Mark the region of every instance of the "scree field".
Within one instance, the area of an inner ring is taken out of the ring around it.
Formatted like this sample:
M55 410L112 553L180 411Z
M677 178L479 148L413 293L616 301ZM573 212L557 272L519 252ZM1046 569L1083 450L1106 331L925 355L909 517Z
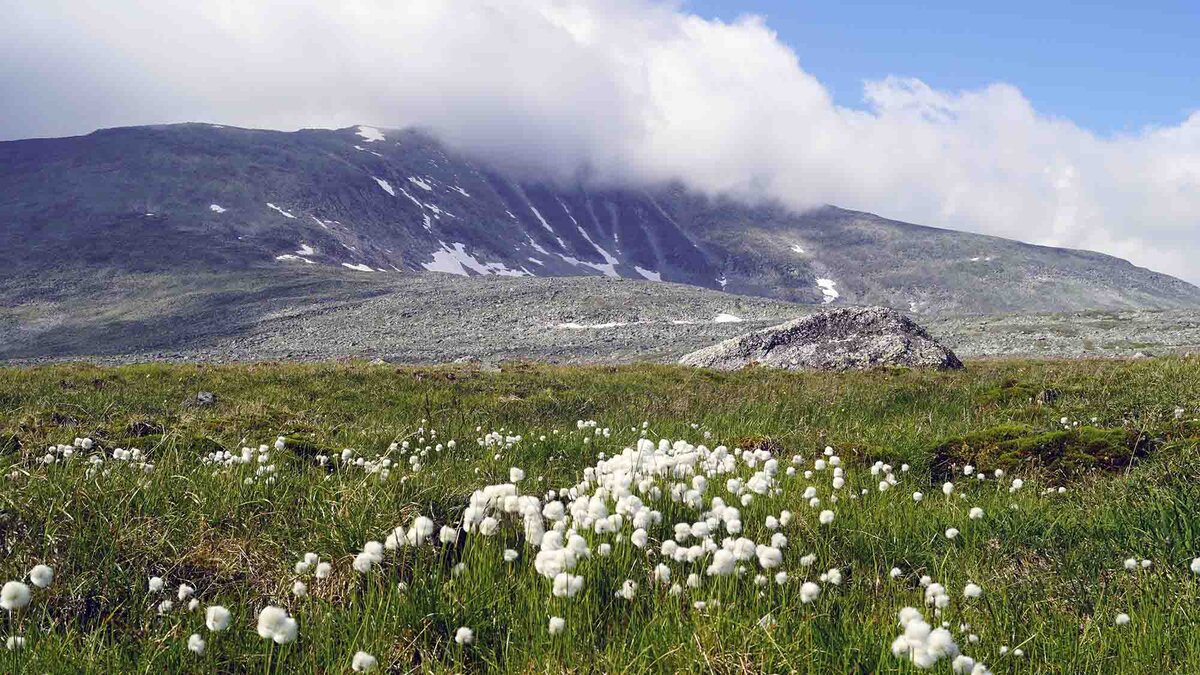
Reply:
M849 374L798 374L757 370L725 374L663 366L560 367L506 364L499 373L472 367L400 368L368 364L92 367L66 364L0 372L0 672L793 672L1200 673L1200 358L1165 358L1134 361L971 362L963 373L930 373L891 369Z

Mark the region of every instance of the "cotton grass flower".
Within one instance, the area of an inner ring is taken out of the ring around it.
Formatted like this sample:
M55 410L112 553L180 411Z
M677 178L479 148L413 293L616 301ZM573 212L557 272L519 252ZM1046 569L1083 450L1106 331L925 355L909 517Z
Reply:
M4 584L0 591L0 607L10 612L23 608L29 604L31 600L31 592L28 586L21 582L17 581L11 581Z
M454 639L456 643L463 646L472 644L475 640L475 636L474 631L470 628L463 626L457 629Z
M814 602L821 593L821 589L819 585L810 581L806 581L801 585L800 592L801 602L807 604Z
M332 573L332 565L327 562L322 562L317 564L315 571L315 577L318 579L326 579L330 577Z
M37 564L29 572L30 581L38 588L45 588L49 586L53 580L54 576L54 572L52 568L44 564Z
M969 581L964 588L963 593L964 597L972 599L981 597L983 593L983 589L978 585Z
M213 632L219 632L225 630L229 625L231 617L231 613L226 607L219 605L213 605L206 608L205 624L208 629Z
M298 631L298 626L295 620L289 616L286 610L280 607L269 605L261 610L258 617L256 630L260 637L272 640L278 644L287 644L295 641Z
M164 582L162 578L157 576L151 576L148 581L148 591L154 593L160 592L164 586Z
M935 629L925 622L919 610L907 606L899 614L901 626L905 631L893 641L891 648L892 654L898 658L910 660L916 667L923 669L931 668L941 658L948 657L952 659L959 654L959 650L948 630L941 628Z
M561 617L553 616L549 618L548 630L550 635L559 635L565 630L565 620Z
M308 590L307 585L303 582L298 580L293 583L292 592L295 597L304 597L308 595Z
M16 651L24 648L26 642L24 637L18 636L12 636L7 638L6 643L6 649L9 651Z
M377 659L370 654L364 651L358 651L353 655L351 667L354 672L369 672L374 670L377 666Z
M818 520L821 525L828 525L832 523L834 519L835 515L833 511L827 509L820 512Z
M188 649L198 655L202 655L204 652L206 647L206 643L200 635L194 633L189 636L187 643Z
M945 530L945 537L951 540L955 539L960 533L958 529L952 527Z
M1129 614L1123 612L1118 614L1117 614L1114 621L1116 625L1121 626L1125 625L1129 623L1131 619Z
M1200 556L1192 560L1190 564L1190 570L1196 574L1200 574Z

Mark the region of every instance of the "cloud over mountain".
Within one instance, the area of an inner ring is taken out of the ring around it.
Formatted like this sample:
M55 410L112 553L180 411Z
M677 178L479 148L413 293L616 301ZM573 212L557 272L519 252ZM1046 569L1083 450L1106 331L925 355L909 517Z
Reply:
M352 0L339 2L4 0L0 41L0 95L6 102L0 138L85 132L94 127L192 120L274 128L421 125L458 147L527 171L621 183L679 179L700 190L779 199L797 209L827 202L898 218L1049 244L1099 250L1200 282L1200 200L1200 111L1172 127L1146 129L1135 135L1101 137L1068 121L1039 114L1017 88L1001 83L970 91L938 91L901 74L865 84L863 110L840 107L761 17L726 23L691 16L680 5L642 0Z

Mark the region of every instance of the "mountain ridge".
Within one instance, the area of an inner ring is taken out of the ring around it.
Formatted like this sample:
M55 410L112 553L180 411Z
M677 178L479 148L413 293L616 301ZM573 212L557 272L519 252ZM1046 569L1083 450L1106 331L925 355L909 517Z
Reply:
M334 130L270 131L197 123L104 129L85 136L0 142L0 216L5 222L0 260L7 276L49 268L113 268L125 271L199 270L214 271L292 265L330 265L364 273L434 271L471 275L540 276L598 275L648 281L671 281L711 289L813 304L880 304L920 314L1187 308L1200 306L1200 288L1102 253L1033 245L984 235L897 221L827 205L800 214L773 203L747 204L730 197L700 195L679 184L631 187L599 187L523 179L448 148L425 132L360 126Z

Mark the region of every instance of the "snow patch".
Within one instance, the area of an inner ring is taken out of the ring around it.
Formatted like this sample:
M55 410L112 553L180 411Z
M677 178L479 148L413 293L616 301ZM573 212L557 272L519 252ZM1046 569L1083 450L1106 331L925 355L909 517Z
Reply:
M835 288L836 282L830 279L820 278L816 280L816 285L820 288L823 296L823 304L830 304L840 297L839 293Z
M370 267L364 264L353 264L344 262L340 264L344 267L357 271L367 272L371 272L375 271Z
M433 261L421 265L428 271L447 273L463 276L468 276L468 269L482 275L517 276L532 276L525 269L511 270L504 264L500 262L481 262L467 252L464 244L459 242L448 245L444 242L440 242L441 250L433 252Z
M357 135L363 138L368 143L386 140L386 136L379 129L372 127L359 125L357 128Z
M291 254L285 254L274 257L276 261L301 261L308 264L315 264L314 261L310 260L299 255Z
M300 249L296 251L296 255L306 256L315 254L317 252L312 247L305 243L301 243Z
M294 215L280 207L272 203L268 202L266 205L270 208L277 211L285 217L290 219L294 219L296 217Z
M464 189L456 185L450 187L450 189L458 192L462 195L469 198L471 195Z
M433 191L433 187L429 183L422 179L418 177L414 177L410 176L407 180L413 184L427 191Z
M645 269L635 265L634 268L641 276L648 280L658 282L662 282L661 273Z
M600 253L605 260L605 264L583 263L598 270L606 276L613 278L620 278L620 276L615 270L615 265L619 263L619 260L611 255L606 250L595 243L582 227L577 227L578 230L588 243Z
M743 318L727 313L720 313L713 319L713 323L738 323L743 322Z
M400 187L399 189L401 193L415 204L420 208L423 209L424 205L421 201L416 198L404 188Z
M807 252L801 246L797 244L793 244L790 248L791 251L798 254L804 254Z
M380 188L390 195L394 197L396 194L394 189L388 181L377 177L371 176L373 178Z
M209 209L213 212L218 213L223 213L228 210L219 205L214 203L215 204L210 204Z
M582 324L574 322L559 323L554 327L562 329L606 329L631 325L627 322L614 322L591 324Z
M714 280L719 284L722 289L724 289L728 283L726 278L723 274L722 276Z

